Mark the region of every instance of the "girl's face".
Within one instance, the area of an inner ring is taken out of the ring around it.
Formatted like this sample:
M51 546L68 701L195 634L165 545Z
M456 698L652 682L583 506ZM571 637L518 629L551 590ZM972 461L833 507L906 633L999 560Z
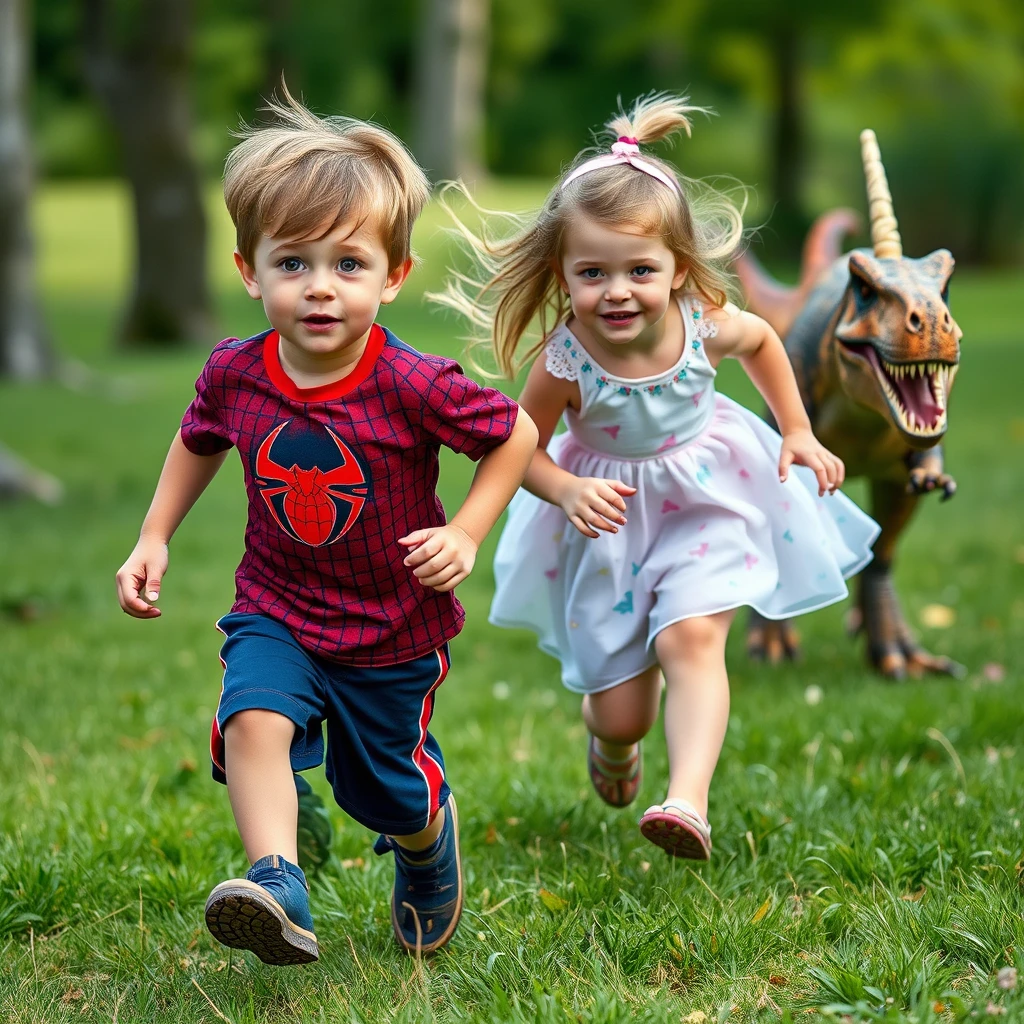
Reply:
M677 267L675 256L660 237L634 233L622 227L611 227L579 214L566 229L559 276L562 288L569 296L574 317L599 344L613 348L636 342L653 346L661 339L661 326L675 290L682 286L686 275L685 268Z

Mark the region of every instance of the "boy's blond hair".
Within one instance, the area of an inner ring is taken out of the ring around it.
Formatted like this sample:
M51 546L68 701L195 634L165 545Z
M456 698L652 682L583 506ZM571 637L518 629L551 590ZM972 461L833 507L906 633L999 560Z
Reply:
M320 235L351 219L377 225L392 271L412 256L410 240L413 225L429 197L430 188L424 173L401 142L385 128L347 116L317 117L282 86L284 99L271 98L266 108L276 119L276 124L242 127L237 134L244 140L229 153L225 164L224 199L236 228L236 246L244 261L252 267L258 242L262 235L303 238L318 230Z

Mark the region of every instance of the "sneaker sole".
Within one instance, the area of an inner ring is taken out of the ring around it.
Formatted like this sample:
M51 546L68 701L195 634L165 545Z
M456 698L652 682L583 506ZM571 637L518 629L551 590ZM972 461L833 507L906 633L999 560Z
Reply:
M235 879L216 885L206 903L204 914L208 929L217 940L228 947L251 950L266 964L283 966L309 963L318 960L318 943L314 934L293 924L281 906L261 887L245 879Z
M463 906L463 893L464 887L461 866L461 853L459 839L458 813L453 795L449 797L445 807L450 810L453 819L456 853L456 862L458 881L457 906L451 922L442 935L428 944L422 945L410 944L403 935L399 925L393 894L391 904L391 914L393 930L397 940L404 950L411 955L426 955L437 951L449 942L459 922Z
M701 861L710 861L710 846L694 828L678 816L663 812L644 816L639 825L641 833L645 838L672 856Z

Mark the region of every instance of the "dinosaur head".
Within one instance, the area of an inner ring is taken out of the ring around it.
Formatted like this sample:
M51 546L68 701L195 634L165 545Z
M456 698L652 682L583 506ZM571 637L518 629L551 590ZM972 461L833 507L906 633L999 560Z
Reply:
M861 137L871 214L873 250L855 250L848 256L849 280L841 302L835 331L837 368L842 387L851 399L887 417L909 445L922 450L936 444L946 432L948 396L959 365L959 343L962 333L948 310L948 284L954 268L954 258L944 248L918 260L904 257L889 192L873 131L865 131Z

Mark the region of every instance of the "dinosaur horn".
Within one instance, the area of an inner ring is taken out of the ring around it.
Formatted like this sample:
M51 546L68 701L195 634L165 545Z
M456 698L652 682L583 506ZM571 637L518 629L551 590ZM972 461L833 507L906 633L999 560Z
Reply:
M875 256L882 258L902 258L902 244L893 208L892 199L875 134L871 129L865 129L860 136L862 158L866 177L872 240Z

